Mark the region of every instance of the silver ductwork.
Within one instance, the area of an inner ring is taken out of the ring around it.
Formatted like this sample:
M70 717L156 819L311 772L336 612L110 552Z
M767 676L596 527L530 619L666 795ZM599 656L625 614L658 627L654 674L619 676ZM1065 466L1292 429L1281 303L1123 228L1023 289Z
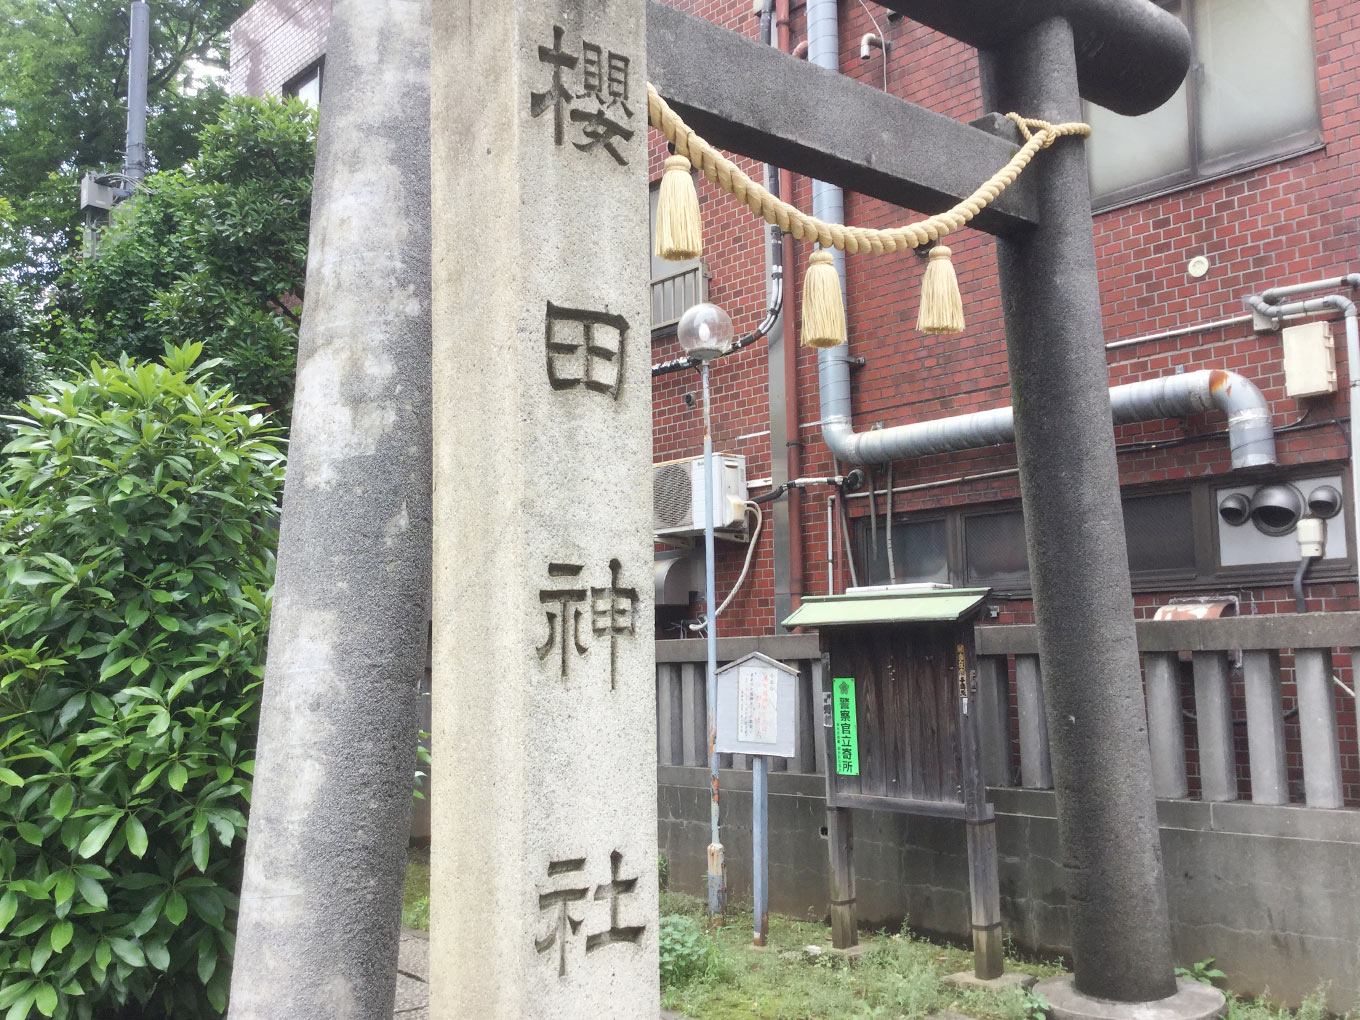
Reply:
M1233 469L1276 464L1273 424L1264 397L1254 383L1237 373L1215 369L1185 373L1113 387L1109 390L1115 425L1170 418L1217 409L1226 413ZM1013 408L1008 407L860 433L854 432L849 415L849 385L839 389L822 389L822 427L824 440L835 457L853 464L878 464L1014 442Z
M808 63L839 72L840 37L839 32L839 0L808 0L806 11ZM824 421L827 392L843 392L845 396L845 414L849 414L850 370L851 358L849 341L838 346L820 349L817 356L818 366L819 390L822 395ZM812 180L813 215L825 222L844 223L844 198L842 189L830 183ZM846 294L845 254L832 248L833 264L840 278L842 296Z

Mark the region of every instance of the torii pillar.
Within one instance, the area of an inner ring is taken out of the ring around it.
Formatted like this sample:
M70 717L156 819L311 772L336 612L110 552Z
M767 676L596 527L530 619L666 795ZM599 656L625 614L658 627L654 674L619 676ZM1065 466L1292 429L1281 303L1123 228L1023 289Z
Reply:
M1123 529L1084 145L1066 138L1035 159L1019 182L972 224L997 235L1022 492L1049 722L1060 844L1067 874L1075 979L1047 983L1043 989L1057 1019L1134 1017L1154 1002L1160 1016L1189 1020L1221 1012L1224 997L1208 987L1175 980ZM687 122L715 144L923 212L946 208L998 165L981 131L805 66L795 68L653 4L649 14L650 60L657 89ZM1191 43L1183 23L1148 0L882 0L887 7L980 50L986 109L1060 121L1080 120L1082 98L1130 116L1153 110L1174 94L1188 70ZM672 54L702 54L686 60L665 59ZM746 74L721 73L739 65Z

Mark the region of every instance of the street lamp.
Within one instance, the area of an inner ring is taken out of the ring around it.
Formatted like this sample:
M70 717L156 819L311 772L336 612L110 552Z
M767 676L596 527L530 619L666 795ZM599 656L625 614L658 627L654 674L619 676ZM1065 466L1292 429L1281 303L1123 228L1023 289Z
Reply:
M677 338L686 354L699 362L702 380L703 418L705 561L705 588L707 663L705 688L708 729L708 754L711 772L710 843L708 850L708 909L711 917L722 913L725 900L725 861L719 835L718 792L719 774L716 750L716 623L714 511L713 500L715 492L710 410L709 362L730 350L733 337L733 327L730 317L720 306L705 302L693 306L684 313L677 327Z

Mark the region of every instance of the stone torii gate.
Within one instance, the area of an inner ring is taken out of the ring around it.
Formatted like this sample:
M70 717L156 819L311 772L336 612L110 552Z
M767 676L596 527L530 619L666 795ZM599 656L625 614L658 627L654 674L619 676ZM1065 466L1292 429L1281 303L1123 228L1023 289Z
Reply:
M648 1017L656 1015L655 735L650 590L650 391L647 378L646 79L714 144L926 213L954 204L1009 158L1017 145L999 116L965 125L763 47L651 0L472 0L434 4L431 42L434 718L439 767L433 798L432 1017ZM1047 993L1059 1017L1122 1017L1155 1000L1165 1017L1209 1017L1223 998L1175 983L1118 488L1083 144L1068 139L1051 148L973 224L997 236L1018 453L1072 930L1075 984ZM1080 119L1082 97L1129 115L1153 109L1175 91L1189 64L1189 38L1179 21L1146 0L889 0L886 6L980 48L985 108L1056 121ZM253 973L272 984L292 1017L382 1017L380 995L327 1000L353 970L371 980L395 963L391 938L358 939L328 908L395 927L389 882L313 884L309 915L272 929L264 860L344 860L345 825L366 828L369 845L400 849L402 812L373 821L371 790L355 784L308 802L263 779L256 787L234 995L248 991ZM388 540L369 529L291 527L286 507L279 572L318 548ZM287 687L299 681L280 670L265 703L262 734L281 729L279 713L325 711ZM364 31L396 61L409 52L409 37L386 38L381 8L411 8L410 0L368 2ZM343 741L383 699L348 696L331 739ZM367 579L368 593L414 592L420 565ZM370 772L397 781L411 767L397 739ZM236 1020L277 1015L260 989L231 1008ZM270 657L293 662L309 634L276 633ZM297 518L353 497L349 490L317 488ZM409 457L427 437L409 432L380 438ZM323 438L295 430L294 464ZM395 149L393 174L409 178L411 152ZM341 33L360 4L336 0ZM330 983L312 980L306 969L334 961ZM339 159L329 200L345 201ZM349 87L333 67L327 94ZM328 761L356 748L327 746Z

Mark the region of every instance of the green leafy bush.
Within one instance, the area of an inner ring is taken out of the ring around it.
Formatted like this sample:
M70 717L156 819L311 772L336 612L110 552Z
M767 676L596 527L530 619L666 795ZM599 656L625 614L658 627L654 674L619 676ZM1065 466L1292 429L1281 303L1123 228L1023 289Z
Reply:
M33 354L25 342L24 335L29 327L21 295L13 286L0 278L0 415L12 414L15 403L28 395L35 386L37 370ZM0 445L9 440L12 434L8 424L0 419ZM0 198L0 218L4 215L4 200Z
M713 941L693 918L675 914L660 917L659 932L660 981L663 988L679 987L707 973L713 960L716 950Z
M7 1020L23 1020L32 1012L59 1017L212 1017L225 1009L254 744L283 460L275 428L225 390L210 387L197 344L169 349L162 364L94 364L86 377L58 383L25 404L0 475L0 809L0 1007Z

